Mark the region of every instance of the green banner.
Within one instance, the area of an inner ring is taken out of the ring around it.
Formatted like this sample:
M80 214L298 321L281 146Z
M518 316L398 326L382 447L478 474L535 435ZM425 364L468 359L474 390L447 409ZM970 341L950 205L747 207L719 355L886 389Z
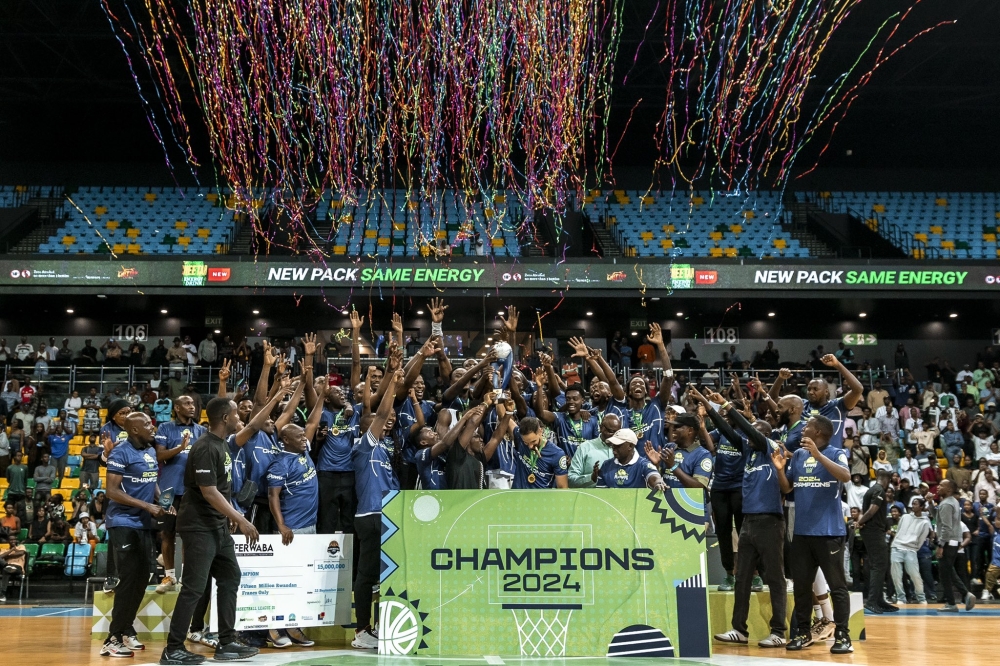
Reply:
M420 289L469 289L540 290L565 293L574 290L633 290L643 293L671 291L739 291L918 292L1000 291L1000 267L996 264L939 263L865 264L844 261L838 264L793 263L786 264L760 260L732 263L707 260L686 263L648 260L627 263L537 260L495 262L487 258L459 258L445 264L427 260L358 258L322 261L225 256L184 259L123 256L115 258L82 258L42 259L32 255L0 260L0 291L82 287L112 291L161 287L207 291L214 288L373 289L415 288Z
M710 657L710 644L706 581L705 503L703 491L575 490L553 491L408 491L388 493L383 500L379 654L419 655Z

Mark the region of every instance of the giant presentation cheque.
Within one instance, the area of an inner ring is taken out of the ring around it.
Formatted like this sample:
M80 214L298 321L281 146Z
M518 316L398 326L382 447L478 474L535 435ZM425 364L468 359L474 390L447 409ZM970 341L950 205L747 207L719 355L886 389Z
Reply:
M351 624L353 535L333 534L329 535L296 535L291 545L283 546L281 535L262 535L258 543L251 547L242 535L233 535L237 557L242 573L237 605L236 630L342 625ZM212 603L212 626L217 628L216 605Z
M703 490L677 490L655 493L645 490L570 490L551 492L501 490L490 491L390 492L383 498L382 557L379 654L464 655L708 657L710 648L706 582L705 502Z

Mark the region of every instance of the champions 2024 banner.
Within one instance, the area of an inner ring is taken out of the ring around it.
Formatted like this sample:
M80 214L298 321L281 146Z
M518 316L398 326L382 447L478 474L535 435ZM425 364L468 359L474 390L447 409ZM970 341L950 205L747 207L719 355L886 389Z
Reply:
M678 490L652 494L649 490L573 490L547 492L503 490L387 493L383 505L379 653L389 655L435 655L703 657L710 656L706 576L705 506L703 490Z

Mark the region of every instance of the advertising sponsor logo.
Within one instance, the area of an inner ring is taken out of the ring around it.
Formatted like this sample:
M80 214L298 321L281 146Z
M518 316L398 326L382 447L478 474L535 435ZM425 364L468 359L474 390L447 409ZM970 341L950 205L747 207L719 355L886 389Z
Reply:
M129 279L138 277L139 273L138 269L133 267L127 267L123 266L118 269L117 276L120 279Z
M617 271L607 275L607 281L614 282L622 282L626 280L627 274L623 271Z
M327 548L327 552L331 557L336 558L340 558L340 546L337 540L332 540Z
M186 287L197 286L204 286L207 280L208 268L204 262L198 261L184 261L182 265L182 285Z
M272 617L273 621L284 621L285 617L284 615L277 615Z
M695 285L709 285L716 284L718 280L718 272L714 270L697 270L695 273Z
M321 612L317 616L319 620L323 620L324 619L326 614L325 612Z
M678 264L670 266L670 284L672 289L688 289L694 287L695 272L694 268L688 264Z
M226 267L208 267L207 281L212 282L225 282L229 280L232 272L230 268Z
M16 279L30 279L32 275L32 271L28 269L15 269L10 272L11 278Z
M262 615L258 617L258 621L261 622L265 622L267 621L267 617L266 615Z
M991 285L996 284L994 283L1000 282L1000 278L998 278L995 276L991 275L987 275L985 278L985 283Z
M312 621L316 619L315 616L309 615L305 615L301 617L302 621Z

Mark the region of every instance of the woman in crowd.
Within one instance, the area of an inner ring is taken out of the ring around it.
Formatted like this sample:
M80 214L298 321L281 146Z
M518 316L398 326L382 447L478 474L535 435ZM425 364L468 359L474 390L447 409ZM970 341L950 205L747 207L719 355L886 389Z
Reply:
M25 437L22 423L20 419L16 419L12 421L11 429L8 437L10 445L11 455L14 456L21 452Z
M47 435L46 426L42 423L35 423L31 434L26 444L27 454L27 462L29 470L29 474L33 474L41 459L42 454L48 452Z
M34 516L29 526L29 530L28 541L36 543L41 542L47 533L49 520L46 512L45 505L36 507Z
M103 522L106 509L106 494L102 491L96 491L89 505L88 512L91 518L96 524L101 525Z
M904 452L904 457L899 459L898 464L898 470L900 478L905 478L909 480L911 487L915 488L920 484L919 468L919 464L917 460L913 458L912 452L907 448Z
M876 473L882 470L892 473L892 464L888 461L887 452L884 448L879 450L877 457L872 466Z

